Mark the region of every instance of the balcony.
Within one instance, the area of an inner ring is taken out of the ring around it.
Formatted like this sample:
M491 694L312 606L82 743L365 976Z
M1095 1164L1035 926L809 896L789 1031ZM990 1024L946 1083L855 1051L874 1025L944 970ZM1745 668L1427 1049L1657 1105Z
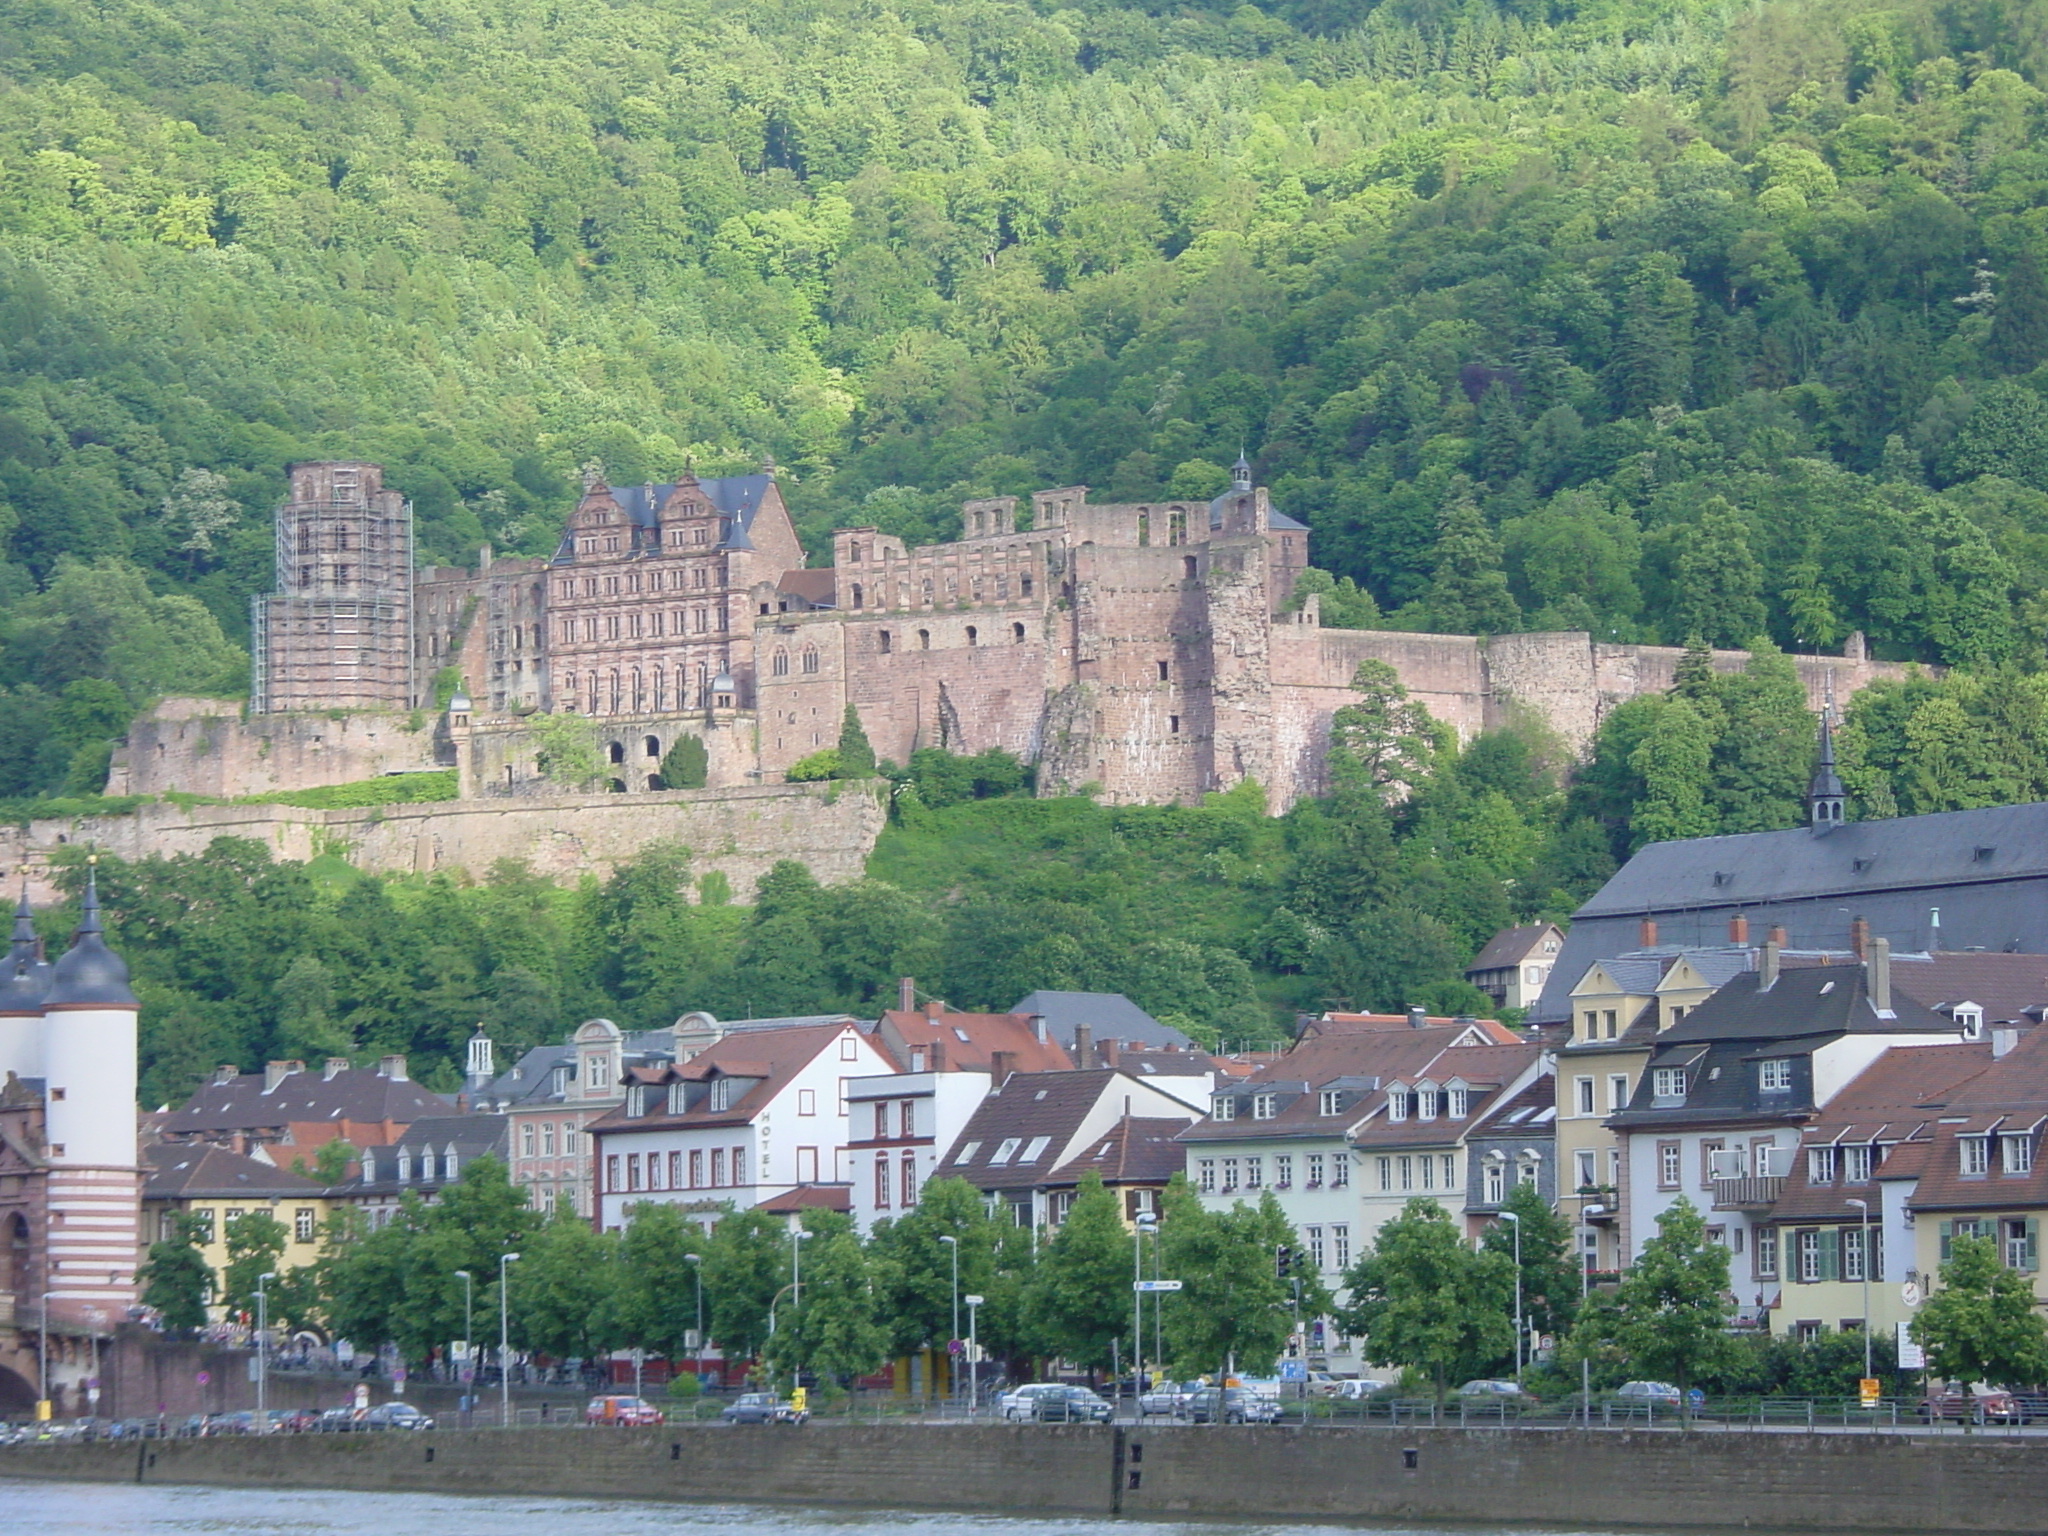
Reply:
M1716 1210L1764 1210L1772 1206L1781 1196L1785 1180L1782 1176L1763 1177L1717 1178L1712 1180L1712 1208Z

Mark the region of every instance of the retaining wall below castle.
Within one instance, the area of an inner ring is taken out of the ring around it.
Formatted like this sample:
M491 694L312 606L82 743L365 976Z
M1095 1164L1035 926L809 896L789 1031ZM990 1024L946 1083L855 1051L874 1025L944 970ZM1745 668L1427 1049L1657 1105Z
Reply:
M538 873L566 882L590 873L601 879L657 842L679 843L692 851L697 872L723 872L739 901L749 901L760 878L781 859L804 863L822 884L858 879L885 821L880 789L871 784L751 786L721 790L459 801L322 811L274 804L209 806L144 805L131 815L41 820L32 823L25 838L15 831L0 848L13 863L41 865L63 843L89 843L125 859L200 853L217 837L260 840L279 858L302 860L333 851L365 870L387 873L457 870L481 877L500 859L520 860Z
M1480 1430L814 1424L801 1429L680 1427L641 1431L485 1431L0 1448L0 1475L368 1491L432 1491L948 1509L1004 1513L1472 1523L1603 1527L2016 1533L2039 1530L2044 1446L2038 1441L1955 1436Z

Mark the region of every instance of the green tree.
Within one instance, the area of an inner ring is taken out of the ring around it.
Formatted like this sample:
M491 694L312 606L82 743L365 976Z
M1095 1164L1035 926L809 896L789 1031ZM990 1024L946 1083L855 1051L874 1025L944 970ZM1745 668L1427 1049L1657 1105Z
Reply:
M1520 1227L1520 1271L1524 1321L1530 1333L1561 1336L1571 1328L1578 1313L1582 1280L1569 1221L1546 1201L1533 1185L1516 1182L1500 1209L1518 1218ZM1503 1221L1490 1225L1482 1239L1482 1251L1504 1255L1512 1263L1516 1252L1516 1224Z
M689 1352L687 1336L696 1326L695 1298L696 1268L685 1255L701 1252L707 1234L677 1204L645 1201L630 1208L616 1256L617 1278L611 1301L622 1340L669 1359L681 1358Z
M1949 481L1961 481L1977 475L1997 475L2041 491L2048 491L2048 398L2018 381L2002 380L1982 390L1943 459L1941 469Z
M608 1350L639 1339L628 1335L622 1324L621 1293L627 1282L621 1259L621 1236L596 1232L588 1221L563 1208L527 1240L511 1281L511 1314L520 1346L561 1359L591 1359Z
M849 700L845 708L837 747L838 759L838 777L852 779L873 777L876 765L875 754L863 727L856 706Z
M2048 1329L2037 1309L2028 1277L2001 1264L1994 1239L1960 1234L1951 1238L1949 1256L1939 1268L1941 1284L1914 1316L1911 1334L1926 1350L1932 1374L1961 1382L1971 1391L1975 1382L2026 1384L2048 1377Z
M848 1216L839 1212L812 1210L804 1212L800 1284L777 1310L776 1329L765 1350L765 1362L774 1376L793 1377L804 1370L838 1381L876 1371L886 1358L889 1331L877 1314L868 1258Z
M1437 540L1432 555L1432 578L1425 602L1433 628L1453 633L1490 634L1514 630L1522 619L1504 571L1500 542L1486 524L1467 481L1458 476L1441 507Z
M231 1314L245 1312L253 1319L257 1310L256 1292L260 1276L276 1273L290 1238L290 1230L267 1210L252 1210L226 1223L224 1231L228 1261L221 1274L220 1300Z
M1337 1314L1346 1332L1363 1339L1363 1348L1375 1363L1413 1368L1430 1376L1438 1403L1444 1402L1453 1379L1479 1374L1513 1351L1513 1265L1497 1252L1477 1252L1464 1241L1446 1210L1434 1200L1416 1198L1404 1205L1401 1215L1382 1226L1371 1249L1356 1261L1343 1281L1351 1299Z
M1182 1174L1175 1174L1161 1203L1161 1264L1166 1275L1183 1280L1183 1290L1168 1301L1164 1317L1168 1351L1176 1369L1185 1375L1212 1374L1219 1380L1233 1363L1241 1371L1265 1375L1282 1353L1299 1317L1304 1323L1328 1312L1333 1303L1318 1274L1308 1267L1302 1243L1269 1190L1255 1207L1241 1202L1223 1212L1205 1210ZM1278 1252L1285 1247L1295 1256L1294 1274L1284 1281L1278 1274ZM1295 1281L1302 1286L1297 1304Z
M934 1178L923 1186L916 1209L891 1222L878 1224L870 1245L878 1312L891 1330L891 1347L898 1353L944 1345L953 1335L954 1268L957 1256L960 1293L988 1295L995 1285L1001 1231L977 1190L960 1178Z
M779 1293L791 1280L790 1236L786 1223L768 1213L752 1210L727 1214L718 1221L701 1252L710 1333L730 1361L745 1361L758 1355L767 1341L770 1309Z
M181 1213L172 1217L171 1232L150 1246L138 1277L143 1283L142 1304L157 1311L163 1326L174 1333L192 1331L206 1326L207 1305L215 1287L215 1277L201 1250L207 1231L202 1221L194 1215Z
M1642 1373L1673 1381L1685 1395L1694 1383L1727 1365L1733 1347L1726 1326L1731 1307L1728 1248L1707 1238L1704 1216L1682 1196L1657 1217L1658 1234L1648 1240L1618 1287L1612 1319L1597 1319L1612 1326L1610 1341Z
M2044 281L2040 265L2032 253L2024 250L2013 258L1998 287L1997 302L1984 348L1989 361L2002 372L2014 375L2029 373L2048 359L2048 281Z
M333 977L327 966L315 955L301 955L294 958L276 984L277 1029L276 1044L279 1054L287 1059L319 1061L327 1056L349 1056L354 1043L334 1017L336 994Z
M1632 846L1639 847L1652 842L1706 836L1718 829L1708 798L1712 785L1713 736L1707 723L1689 701L1673 697L1654 716L1654 724L1631 755L1630 764L1643 787L1642 798L1634 809Z
M1131 1320L1131 1238L1123 1223L1117 1196L1105 1187L1098 1172L1086 1172L1065 1221L1041 1251L1029 1303L1034 1324L1055 1353L1092 1373L1109 1369L1114 1357L1113 1341L1121 1339L1128 1345Z
M1709 645L1736 646L1765 630L1766 614L1761 598L1762 569L1750 550L1749 531L1741 516L1722 497L1711 497L1703 504L1697 519L1682 535L1682 546L1674 565L1675 617L1681 634L1703 637Z
M707 785L709 773L709 754L700 737L684 734L677 737L660 761L660 775L666 788L677 790L700 789Z
M598 785L606 776L594 726L586 718L570 713L535 716L528 724L542 775L561 788L574 791L586 791Z
M1369 660L1358 663L1351 685L1358 701L1338 707L1332 718L1329 763L1333 785L1341 794L1359 794L1383 801L1418 787L1429 774L1447 735L1422 705L1412 702L1393 668L1384 662Z

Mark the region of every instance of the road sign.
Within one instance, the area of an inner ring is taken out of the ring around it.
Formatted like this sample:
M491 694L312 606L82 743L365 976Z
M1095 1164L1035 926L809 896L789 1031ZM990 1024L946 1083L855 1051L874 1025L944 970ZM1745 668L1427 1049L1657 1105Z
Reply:
M1860 1378L1859 1383L1859 1392L1862 1406L1866 1408L1874 1408L1878 1406L1881 1396L1881 1381L1876 1378Z
M1307 1367L1306 1362L1296 1359L1280 1361L1279 1379L1285 1382L1305 1382L1307 1378Z
M1134 1291L1143 1294L1180 1292L1183 1288L1183 1281L1176 1280L1141 1280L1134 1282Z
M1897 1324L1897 1341L1896 1350L1898 1367L1903 1370L1919 1370L1927 1368L1924 1348L1910 1336L1910 1323L1902 1321Z

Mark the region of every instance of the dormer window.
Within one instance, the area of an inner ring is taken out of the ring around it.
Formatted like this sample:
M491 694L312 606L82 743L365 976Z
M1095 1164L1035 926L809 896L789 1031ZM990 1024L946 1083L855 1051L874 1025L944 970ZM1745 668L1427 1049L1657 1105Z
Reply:
M1218 1121L1230 1121L1235 1119L1236 1103L1234 1098L1224 1095L1216 1095L1212 1101L1212 1110L1213 1118Z
M1468 1088L1461 1086L1453 1086L1448 1091L1448 1114L1451 1119L1461 1120L1469 1115L1470 1093Z
M1326 1089L1319 1093L1318 1112L1320 1116L1329 1117L1341 1113L1342 1103L1342 1090Z
M644 1085L636 1085L629 1090L627 1112L632 1117L643 1117L646 1112L646 1094Z
M686 1085L678 1080L668 1085L667 1102L668 1114L679 1115L686 1111Z
M397 1160L397 1180L402 1183L411 1181L412 1173L412 1161L409 1151L401 1150Z
M1959 1137L1960 1171L1966 1177L1982 1177L1988 1172L1989 1150L1989 1137L1981 1135Z
M592 1054L585 1059L585 1087L588 1092L599 1092L608 1089L610 1084L610 1075L606 1058L601 1054Z
M1653 1097L1658 1100L1683 1100L1687 1090L1687 1074L1683 1067L1658 1067L1653 1072Z
M457 1176L457 1155L452 1147L443 1153L442 1174L444 1182L454 1182Z
M2026 1174L2032 1172L2032 1147L2031 1136L2024 1134L2010 1134L2000 1136L2002 1171L2010 1175Z
M1952 1015L1958 1025L1962 1027L1964 1038L1971 1040L1981 1039L1983 1031L1984 1017L1982 1006L1974 1003L1960 1003L1952 1011Z
M1261 1093L1254 1096L1252 1102L1252 1118L1256 1120L1270 1120L1276 1116L1277 1095L1270 1093Z
M1837 1166L1836 1148L1832 1146L1809 1148L1807 1175L1808 1183L1812 1185L1830 1185L1835 1182Z
M712 1080L710 1085L709 1106L713 1112L725 1111L730 1108L732 1096L732 1079L720 1077Z
M1789 1092L1792 1087L1792 1060L1788 1058L1770 1058L1760 1062L1758 1068L1758 1085L1760 1091L1766 1093Z
M1408 1116L1408 1095L1404 1088L1397 1086L1389 1090L1387 1101L1387 1116L1390 1122L1404 1122Z
M1870 1181L1874 1164L1873 1146L1869 1144L1848 1145L1842 1149L1844 1181L1848 1183L1866 1183Z
M1425 1086L1418 1089L1416 1096L1418 1118L1425 1121L1437 1119L1439 1103L1439 1093L1434 1086Z
M421 1178L423 1182L434 1182L436 1175L436 1154L429 1148L422 1155Z

